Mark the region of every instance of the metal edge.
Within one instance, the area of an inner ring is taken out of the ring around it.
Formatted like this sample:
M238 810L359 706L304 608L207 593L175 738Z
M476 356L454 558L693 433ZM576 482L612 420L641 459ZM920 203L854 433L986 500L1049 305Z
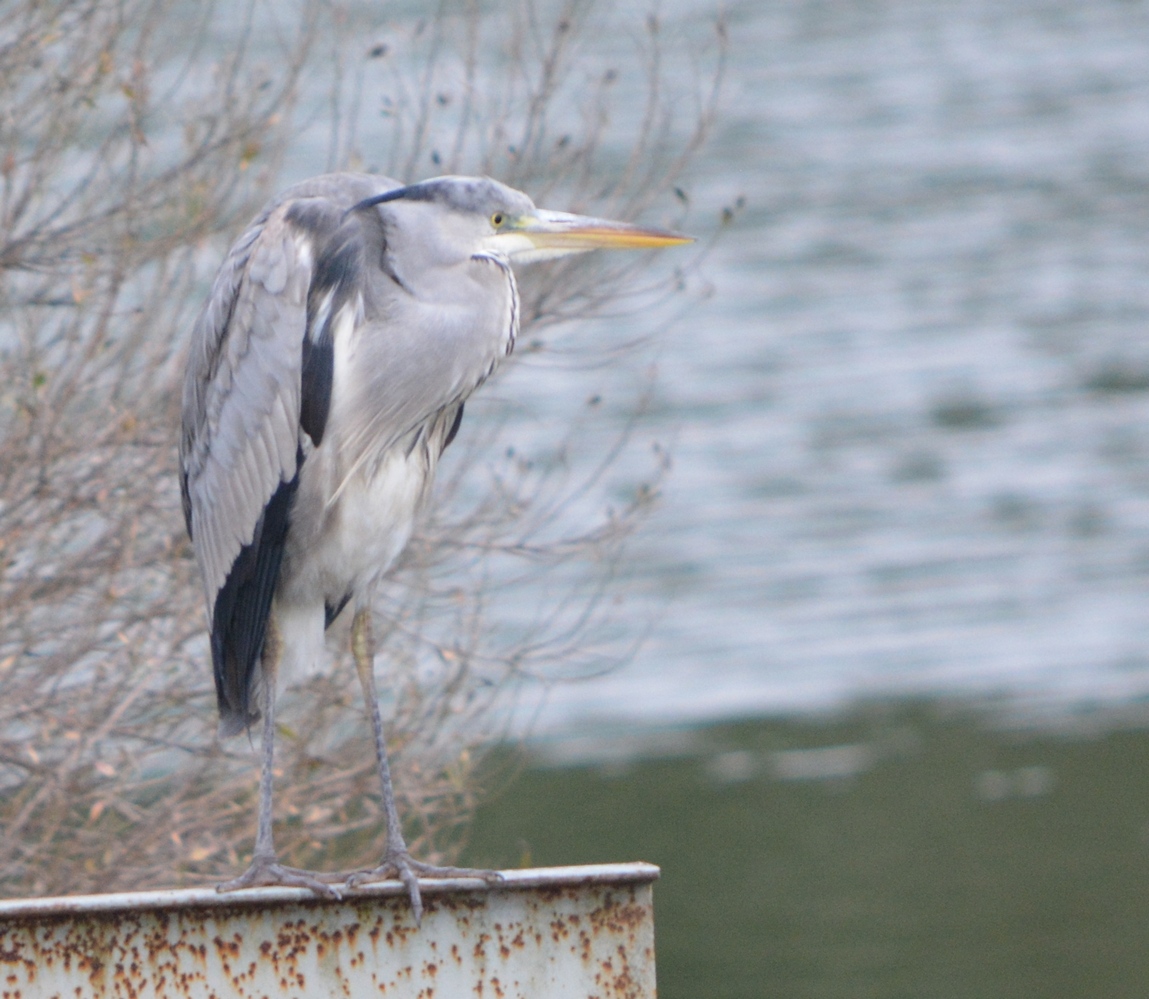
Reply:
M306 902L322 905L338 905L364 898L405 894L406 888L399 881L384 881L345 892L340 900L319 899L309 889L288 887L262 887L220 894L213 888L172 889L138 892L0 900L0 920L38 916L52 916L185 908L204 908ZM660 877L660 868L645 862L622 863L512 870L501 871L503 882L493 888L480 878L420 879L420 888L425 895L491 890L498 891L572 887L584 885L651 883Z

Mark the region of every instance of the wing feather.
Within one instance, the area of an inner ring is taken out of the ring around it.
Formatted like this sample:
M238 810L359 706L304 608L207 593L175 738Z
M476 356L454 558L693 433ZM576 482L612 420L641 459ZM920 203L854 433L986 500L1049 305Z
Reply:
M296 259L278 260L288 243L278 237L285 224L280 213L255 223L255 239L246 234L228 257L193 335L193 354L185 384L182 462L191 529L209 606L223 585L241 547L252 542L257 520L281 481L290 481L296 473L301 354L310 270ZM212 528L200 544L198 539L208 519Z
M183 423L180 448L182 505L202 577L212 630L211 650L223 733L241 730L258 716L251 702L303 457L300 417L306 403L310 431L323 426L330 403L330 373L310 371L307 399L302 381L305 343L308 337L308 301L324 242L337 230L351 204L394 185L384 179L353 175L334 175L299 184L267 207L232 246L194 328L183 395ZM315 362L330 362L321 346Z
M302 260L281 203L259 217L236 243L219 272L210 297L195 327L184 394L181 466L185 513L202 576L212 627L212 654L218 701L224 731L238 730L255 718L250 702L301 460L299 444L300 375L307 292L311 278L310 259Z

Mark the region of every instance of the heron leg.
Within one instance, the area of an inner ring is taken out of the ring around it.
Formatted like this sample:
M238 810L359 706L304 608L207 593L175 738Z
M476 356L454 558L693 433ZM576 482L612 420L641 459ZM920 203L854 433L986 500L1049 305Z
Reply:
M423 907L418 877L435 878L480 878L494 885L503 880L497 871L433 865L414 860L410 855L403 836L395 800L374 674L374 652L369 608L358 608L354 617L351 634L352 650L373 730L387 834L387 844L382 863L375 869L355 873L347 879L347 887L352 888L375 881L397 878L404 884L409 895L416 924L421 924Z
M308 888L322 897L340 898L338 890L322 880L324 875L289 867L278 863L273 841L273 790L276 676L279 658L282 650L282 640L273 618L269 620L261 664L263 672L265 694L263 710L262 749L259 814L256 839L252 862L248 870L237 878L217 885L217 892L228 892L256 886L281 885ZM336 875L332 880L343 880Z

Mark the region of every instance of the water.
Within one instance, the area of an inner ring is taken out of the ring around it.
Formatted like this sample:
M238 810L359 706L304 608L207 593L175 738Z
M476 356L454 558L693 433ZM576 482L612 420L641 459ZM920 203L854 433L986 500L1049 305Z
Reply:
M1144 2L802 2L729 5L729 77L715 133L682 185L691 206L684 225L707 237L724 207L745 201L691 285L693 306L656 336L652 350L597 373L520 355L508 376L468 407L473 421L495 394L515 401L525 446L550 447L592 393L629 402L648 362L658 366L653 405L640 433L671 447L675 464L657 511L629 550L623 594L634 622L655 622L633 663L597 680L551 688L542 713L526 712L539 731L705 720L757 712L825 710L864 698L955 694L996 698L1029 715L1125 705L1149 694L1149 305L1149 12ZM676 0L661 7L662 39L687 74L692 50L705 48L715 10L706 0ZM623 8L612 31L593 20L576 73L632 61L645 10ZM307 111L287 180L326 168L333 131L326 102ZM389 166L377 105L399 95L367 78L355 140L372 166ZM353 37L392 41L392 61L419 37L417 10L388 23L366 7ZM615 119L638 122L640 93L623 76L616 91ZM619 476L640 479L649 454Z
M1103 996L1137 994L1145 982L1146 728L1115 723L1120 711L1139 723L1149 683L1149 101L1149 11L1143 3L800 2L730 6L731 73L718 132L684 185L700 230L741 195L746 202L704 267L714 292L657 337L655 401L642 434L671 444L675 463L660 506L628 554L628 599L637 620L655 614L655 628L631 665L600 678L552 688L520 775L479 812L466 861L505 866L646 858L665 870L657 890L660 990L664 996ZM598 382L522 359L499 389L536 418L536 440L564 425ZM938 706L955 693L1059 726L998 729ZM703 32L707 7L683 2L663 8L666 37ZM638 375L611 369L604 407Z
M731 72L721 124L686 186L700 224L741 194L747 203L704 268L715 293L662 335L654 432L672 439L675 464L662 505L630 552L646 607L667 607L635 663L601 680L554 690L541 724L551 729L821 709L865 697L956 693L1004 698L1022 711L1059 712L1127 703L1149 693L1149 339L1149 11L1140 3L742 3L730 8ZM699 30L707 8L693 5L667 17L681 31Z
M659 995L666 999L756 999L760 997L1079 997L1091 999L1142 994L1149 963L1146 951L1149 833L1145 775L1149 770L1149 737L1143 729L1030 734L990 730L970 715L934 706L871 707L844 718L763 721L668 731L604 748L595 765L555 767L566 759L536 751L531 768L478 814L466 861L485 865L556 864L642 858L663 867L655 888Z
M662 505L631 553L647 604L670 606L630 667L586 684L555 688L521 777L480 811L467 856L478 863L550 863L643 858L664 867L656 892L662 996L1103 996L1138 993L1145 979L1146 807L1144 701L1149 688L1149 147L1149 12L1143 3L942 3L740 4L731 9L732 71L727 115L688 188L695 207L747 202L707 269L716 293L664 337L657 412L676 459ZM1026 732L937 706L951 696L1006 706L1012 721L1043 722ZM699 728L703 719L768 718Z

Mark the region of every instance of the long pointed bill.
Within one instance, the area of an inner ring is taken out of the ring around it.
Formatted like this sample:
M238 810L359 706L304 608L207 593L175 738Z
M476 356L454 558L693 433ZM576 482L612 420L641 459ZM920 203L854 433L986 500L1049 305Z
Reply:
M533 215L524 215L512 223L511 231L526 238L538 250L560 253L578 252L596 249L651 249L686 244L694 241L692 237L661 229L633 225L626 223L546 210L537 210Z

